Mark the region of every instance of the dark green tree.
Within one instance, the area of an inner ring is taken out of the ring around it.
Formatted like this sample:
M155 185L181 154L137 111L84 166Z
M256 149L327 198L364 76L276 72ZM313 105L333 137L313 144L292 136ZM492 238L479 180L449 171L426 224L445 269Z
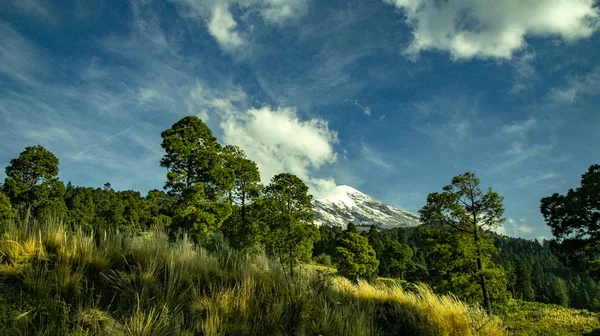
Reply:
M94 199L94 188L75 187L69 182L66 189L65 198L65 202L68 209L68 220L72 227L80 227L86 230L94 229L97 214L96 211L96 205Z
M223 153L225 160L225 167L232 170L235 176L235 182L232 190L229 191L229 198L232 209L232 215L227 218L222 227L224 233L233 247L239 249L252 250L257 247L260 240L260 233L257 221L249 215L248 207L260 197L262 186L260 183L260 175L256 163L248 159L243 151L236 146L230 145L223 148Z
M10 200L7 195L0 191L0 222L14 217L14 210L10 201Z
M454 248L462 247L472 258L465 255L465 260L472 260L476 266L474 270L467 268L467 275L476 275L477 280L486 310L491 313L492 307L488 283L489 277L497 273L504 273L496 269L491 259L495 249L485 247L491 239L486 239L487 235L486 230L500 226L503 221L503 198L497 193L489 189L485 192L481 190L479 179L472 173L467 173L454 177L450 185L444 187L442 193L431 193L427 198L427 204L420 210L421 220L430 225L438 226L449 233L459 235L458 243ZM492 270L486 270L486 265L492 266Z
M59 160L55 155L40 145L27 147L17 158L11 160L5 171L7 177L3 186L3 190L10 199L12 204L18 207L27 208L35 215L39 215L46 211L51 211L53 214L61 216L65 214L66 210L64 203L63 197L65 190L64 185L58 178L58 171Z
M187 116L162 133L162 146L165 152L160 164L168 170L165 188L177 199L174 210L174 229L179 229L197 234L211 232L219 228L223 222L231 213L231 208L228 198L229 191L233 189L235 178L233 171L225 167L225 160L222 147L204 122L195 116Z
M145 199L148 211L146 222L146 227L158 226L161 227L169 227L172 222L172 214L173 198L163 191L155 189L149 191Z
M338 240L342 235L342 231L341 227L337 226L331 227L326 225L322 225L318 228L320 239L314 243L313 256L327 255L331 257L336 254L336 249L338 244Z
M260 201L261 217L267 231L265 236L264 243L268 253L276 257L288 268L289 272L293 275L293 268L301 261L310 261L314 243L319 237L319 231L312 221L314 215L311 202L312 196L308 194L308 188L301 179L292 174L282 173L273 177L270 184L265 189L264 198Z
M393 239L385 239L385 247L379 258L381 262L379 265L380 275L395 278L405 279L408 273L414 270L415 266L413 260L413 250L407 244L403 244Z
M566 264L581 270L588 270L596 276L600 276L600 165L591 165L587 172L582 175L580 188L569 189L565 195L556 193L541 200L541 212L547 224L551 229L555 239L553 243L554 248Z
M340 240L337 249L337 254L336 258L337 262L337 269L339 274L355 280L360 277L368 278L375 273L379 265L379 261L373 248L369 243L368 238L364 237L357 233L346 231Z
M358 233L358 231L356 225L354 223L350 222L351 223L348 223L345 231L349 232Z

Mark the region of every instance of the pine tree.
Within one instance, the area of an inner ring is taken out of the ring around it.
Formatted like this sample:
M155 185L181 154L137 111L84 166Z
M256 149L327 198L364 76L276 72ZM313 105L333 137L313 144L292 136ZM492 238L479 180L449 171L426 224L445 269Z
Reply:
M464 274L468 279L470 275L476 275L485 308L490 314L492 310L489 283L491 275L500 275L504 272L493 265L491 258L494 252L493 244L490 245L488 236L484 230L493 228L502 224L503 220L502 215L504 211L502 203L503 199L500 195L490 189L484 193L479 186L480 180L472 173L465 174L454 177L451 184L443 188L443 192L429 194L426 205L420 211L422 221L431 225L437 225L450 234L459 235L454 248L462 248L471 255L476 266L475 270L468 269ZM467 286L469 280L465 279L462 283ZM471 259L466 256L465 260ZM486 266L491 266L487 270Z
M5 183L2 187L3 191L9 198L12 204L23 209L29 209L33 215L38 216L45 212L50 212L54 215L63 216L66 212L66 207L64 203L63 197L65 190L64 184L58 179L58 173L59 159L52 153L40 145L27 147L17 158L11 160L5 171L6 175Z
M184 230L195 234L212 232L220 227L225 219L231 214L231 207L227 196L229 191L233 189L235 178L233 171L225 166L225 159L222 151L222 147L204 122L195 116L187 116L162 133L162 146L165 152L160 164L168 170L165 187L169 193L177 198L174 210L174 229Z

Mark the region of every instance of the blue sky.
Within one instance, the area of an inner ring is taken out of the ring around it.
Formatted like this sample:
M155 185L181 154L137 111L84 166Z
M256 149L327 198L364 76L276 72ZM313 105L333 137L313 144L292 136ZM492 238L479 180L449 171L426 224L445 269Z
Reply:
M539 212L539 199L575 186L589 165L599 163L600 87L600 11L595 0L517 0L489 1L384 0L366 1L268 0L77 1L7 0L0 3L0 165L5 166L28 145L43 144L60 158L60 177L77 185L100 186L109 180L116 189L148 190L162 187L166 175L158 163L162 155L160 133L185 115L201 115L222 143L238 144L260 166L263 181L284 170L302 176L317 198L326 196L338 185L349 185L389 204L417 212L424 204L428 193L438 191L455 176L470 170L504 196L507 221L501 233L529 238L551 236Z

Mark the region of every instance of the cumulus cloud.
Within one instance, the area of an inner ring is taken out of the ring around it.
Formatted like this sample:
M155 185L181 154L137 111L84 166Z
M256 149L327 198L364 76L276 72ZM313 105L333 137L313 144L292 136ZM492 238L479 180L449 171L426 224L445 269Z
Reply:
M230 50L235 48L241 46L244 42L239 33L236 29L237 25L227 7L222 5L217 5L213 8L211 17L208 23L208 29L210 33L218 42L222 49L226 50Z
M264 106L260 108L251 108L244 112L226 114L220 124L223 131L223 138L226 143L237 145L245 151L249 158L255 161L259 167L261 174L261 180L266 184L274 175L284 172L292 173L304 180L311 189L311 193L317 197L323 197L336 186L332 179L322 179L314 176L313 171L326 164L336 162L336 154L332 146L338 141L336 132L329 129L327 122L321 119L315 118L308 120L302 120L297 114L296 109L291 107L275 108Z
M266 24L282 25L287 21L300 17L304 14L307 0L217 0L207 1L185 0L170 0L179 5L182 16L196 18L206 22L209 33L213 36L223 50L231 52L247 43L240 32L240 24L234 18L229 8L235 5L244 13L257 12Z
M406 17L406 22L413 28L413 40L405 51L408 56L416 58L422 50L439 50L449 52L454 59L467 59L475 57L510 59L514 53L526 47L526 37L535 37L556 36L567 42L589 37L600 28L599 20L600 10L594 6L595 0L451 0L447 1L429 0L383 0L399 8Z

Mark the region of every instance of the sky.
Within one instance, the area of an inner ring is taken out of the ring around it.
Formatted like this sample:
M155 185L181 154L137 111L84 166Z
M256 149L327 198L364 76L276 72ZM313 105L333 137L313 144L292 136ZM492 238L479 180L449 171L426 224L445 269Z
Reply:
M498 231L508 235L528 238L551 237L539 211L540 198L576 187L589 165L599 163L600 87L600 9L596 0L341 0L177 0L83 1L3 0L0 4L0 165L4 167L27 146L41 144L60 158L60 178L76 185L98 187L109 181L116 190L134 189L143 192L163 186L167 176L158 163L163 154L160 133L188 114L201 117L223 144L237 144L258 164L264 183L280 171L296 174L306 182L315 198L327 197L339 185L349 185L385 203L411 211L419 211L429 193L438 192L455 176L468 171L477 174L484 188L491 187L504 197L506 223Z

